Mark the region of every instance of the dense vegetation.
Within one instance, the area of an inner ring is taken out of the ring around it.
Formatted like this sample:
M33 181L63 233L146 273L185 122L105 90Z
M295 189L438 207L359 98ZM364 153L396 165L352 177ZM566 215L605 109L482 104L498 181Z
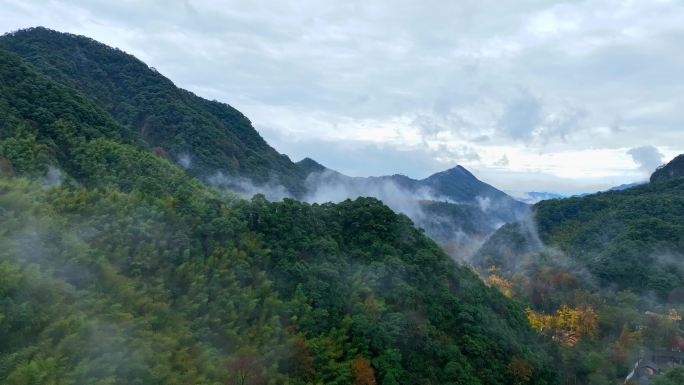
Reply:
M116 61L124 55L81 37L64 36L64 40L80 42L79 56L111 54L111 68L94 71L87 85L74 83L83 63L70 60L57 32L34 30L1 38L6 42L24 36L32 50L31 59L44 73L19 57L0 49L0 314L0 382L7 384L466 384L555 384L554 350L531 329L521 306L483 284L471 270L454 262L404 216L396 214L376 199L366 198L334 204L312 205L291 200L273 203L258 195L249 201L209 188L150 146L185 134L183 125L164 131L141 132L137 119L126 122L119 101L135 97L126 84L146 79L134 69L123 82L110 84L108 74L127 74L131 63ZM99 94L95 75L110 89L127 95L119 99ZM153 112L163 122L167 114L195 113L172 108ZM232 127L217 126L224 138L233 138ZM259 152L258 146L241 150Z
M268 145L240 112L225 104L205 100L177 87L169 80L134 57L85 37L60 33L43 28L32 28L0 37L0 47L16 54L56 82L79 91L137 137L141 143L182 166L202 180L216 182L235 190L251 190L252 184L267 190L277 186L278 195L302 198L318 186L311 186L306 179L310 174L325 171L325 167L308 158L295 164ZM349 178L337 173L342 183L363 184L364 195L373 195L372 186L393 183L408 194L419 195L429 189L440 204L416 207L417 212L428 211L423 215L413 215L412 219L454 256L462 257L471 255L475 248L502 223L513 221L526 212L527 207L491 186L480 181L461 166L417 180L398 175L375 178ZM441 215L435 215L435 209L443 209Z
M527 215L529 206L512 198L496 188L479 180L461 165L419 180L398 174L378 177L350 177L329 169L309 158L296 163L306 175L307 199L317 202L344 197L373 196L379 199L396 211L407 215L434 240L438 242L451 256L461 260L468 259L482 244L485 239L505 223L515 221Z
M684 305L684 177L668 170L677 170L681 156L655 172L651 183L619 191L611 191L583 197L544 201L534 206L532 220L503 226L481 249L474 260L490 283L515 298L527 302L529 319L540 331L565 346L562 350L566 383L610 384L624 377L639 358L656 360L665 367L684 358L684 332L680 324ZM581 332L564 324L564 319L589 320L585 314L596 314L596 329L593 333ZM567 318L574 311L581 315Z
M285 156L278 153L265 142L244 115L226 104L203 99L187 91L178 88L169 80L133 56L85 37L61 33L43 28L31 28L0 37L0 47L19 55L47 76L59 83L80 91L122 125L138 133L150 148L155 148L175 161L182 160L193 174L203 178L219 172L235 176L248 177L256 183L276 182L285 186L296 196L303 192L303 172Z

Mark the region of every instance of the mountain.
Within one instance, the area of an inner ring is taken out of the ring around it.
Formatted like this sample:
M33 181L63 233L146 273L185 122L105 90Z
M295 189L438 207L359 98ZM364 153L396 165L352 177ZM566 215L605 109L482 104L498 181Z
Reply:
M684 154L678 156L668 163L658 168L651 176L650 181L653 182L663 181L674 178L683 177L684 175Z
M684 331L680 316L684 310L684 176L678 173L684 156L680 156L654 173L649 183L621 190L613 190L580 197L542 201L533 206L531 216L522 221L502 226L478 251L473 260L485 279L515 298L527 303L531 323L543 334L571 349L565 351L559 367L564 378L576 378L577 383L600 384L621 382L638 360L651 360L663 368L678 364L679 341L684 341ZM600 366L581 361L581 357L592 357L592 362L601 362Z
M371 196L379 199L396 211L407 215L453 256L460 258L467 258L476 250L487 237L503 224L517 220L527 214L528 208L526 204L519 202L497 189L479 180L461 165L420 180L413 179L403 175L397 175L374 177L350 177L325 167L308 158L297 163L307 174L305 185L307 192L303 199L312 202L322 203L330 201L337 202L361 196Z
M434 174L423 180L418 181L418 185L428 187L439 194L451 200L458 202L473 202L479 199L490 199L492 203L501 201L504 204L510 204L521 208L526 206L517 203L511 197L499 190L479 180L471 173L462 166L457 166L448 170Z
M219 172L226 175L250 179L255 185L275 182L284 186L295 196L303 194L303 176L298 167L286 156L278 153L266 143L243 114L226 104L201 98L185 90L177 88L171 81L133 56L85 37L62 33L39 27L27 29L4 35L0 39L0 47L17 54L54 81L79 91L104 110L122 126L137 133L146 144L174 161L182 163L192 174L204 179Z
M0 40L26 40L39 49L26 59L0 48L0 305L0 381L4 384L351 384L557 384L553 363L558 352L531 329L521 305L484 284L470 268L455 262L401 214L397 214L375 198L361 198L336 204L308 204L289 199L271 203L258 194L251 201L213 188L196 178L212 172L189 172L168 155L173 146L155 150L154 144L183 143L188 127L142 129L133 121L125 123L104 100L117 101L130 91L125 82L111 87L110 74L128 74L129 58L119 52L96 54L104 47L86 39L39 29L7 35ZM273 151L256 142L243 142L230 125L222 123L214 127L225 140L241 140L232 144L216 144L220 159L265 150L264 159ZM86 86L69 83L94 67L79 68L80 59L69 62L60 41L84 43L73 50L103 67L101 95L87 93L100 87L85 74ZM205 112L190 108L172 108L149 112L163 122L189 122ZM226 150L237 143L256 146L233 153ZM69 79L53 72L70 62ZM204 159L202 165L224 167L219 160ZM186 94L183 102L203 103ZM32 65L58 60L57 66Z
M615 186L609 189L608 191L619 191L635 187L640 185L644 183L640 182L633 182L635 183L620 184L622 185Z
M516 199L524 203L530 204L534 204L539 202L543 200L556 199L561 199L567 197L564 195L555 193L547 192L527 192L520 194L520 196L515 196Z
M684 282L684 270L667 262L684 251L684 179L678 177L662 178L654 173L653 182L623 190L614 190L585 196L540 202L533 207L534 224L538 233L538 237L544 244L556 247L572 259L581 262L602 285L613 285L638 291L655 290L662 295ZM676 169L679 157L660 170ZM667 269L673 276L664 281L659 269ZM498 254L489 250L486 244L481 254ZM498 241L496 233L490 242L509 243ZM515 225L510 225L507 230Z
M314 160L307 157L296 163L299 168L303 172L305 176L307 176L312 173L317 172L322 172L327 170L327 168Z
M43 28L30 28L0 37L0 47L15 53L56 82L79 91L116 120L125 129L136 133L137 138L148 147L177 163L202 180L250 195L262 191L271 200L288 196L305 200L328 188L313 184L306 178L314 171L323 172L324 168L309 158L295 164L286 156L278 153L263 140L245 116L227 104L206 100L177 87L168 79L133 56L85 37L61 33ZM332 200L336 202L348 197L373 196L382 199L394 209L405 213L424 227L444 246L458 238L462 240L449 247L452 253L463 255L471 253L474 246L468 246L464 243L473 239L481 241L503 223L516 219L525 208L498 190L478 180L463 167L459 166L418 181L398 175L368 179L369 183L355 178L356 191ZM452 209L441 210L445 205L416 205L417 201L446 201L462 206L456 212ZM402 190L396 200L390 193L375 192L375 187L390 183ZM405 194L418 194L407 204ZM426 191L437 196L426 196Z
M511 205L517 208L523 209L527 206L516 201L505 193L478 179L470 172L460 165L445 171L436 173L424 179L418 180L399 174L389 176L371 177L350 177L328 168L309 158L306 158L297 163L304 172L309 180L310 190L314 190L319 181L331 180L333 182L342 182L360 190L364 189L366 185L380 185L388 182L394 184L398 187L417 194L430 194L442 200L460 203L475 203L487 199L507 205Z

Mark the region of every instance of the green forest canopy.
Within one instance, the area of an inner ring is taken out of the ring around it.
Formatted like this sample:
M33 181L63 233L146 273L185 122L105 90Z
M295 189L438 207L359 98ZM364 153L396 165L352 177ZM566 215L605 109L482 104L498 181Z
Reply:
M74 74L91 69L108 85L91 94L56 76L49 67L36 66L0 48L0 277L0 381L7 384L375 384L556 384L553 362L555 350L530 329L521 306L483 284L471 270L454 262L404 216L396 214L374 198L362 198L337 204L311 205L291 200L273 203L259 196L249 201L209 188L150 147L187 132L182 124L148 137L132 120L125 125L109 103L128 98L126 82L119 88L107 82L107 71L73 66ZM74 37L40 29L22 35L36 48L31 63L54 60L49 48ZM126 62L109 62L109 51L88 40L81 49L114 73L127 74ZM163 122L199 119L183 108L161 108L152 112ZM215 128L232 141L226 118L215 112ZM262 154L257 146L244 141L242 151ZM0 39L17 39L21 32Z

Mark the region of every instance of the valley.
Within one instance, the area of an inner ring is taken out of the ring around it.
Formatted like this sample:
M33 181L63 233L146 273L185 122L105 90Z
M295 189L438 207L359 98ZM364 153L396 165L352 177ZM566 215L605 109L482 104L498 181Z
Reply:
M241 112L225 103L207 100L175 86L172 81L133 56L89 38L38 27L0 36L0 380L4 384L283 384L602 385L631 383L662 385L680 384L684 374L684 266L684 154L655 170L648 183L621 186L604 192L564 198L546 193L530 193L530 198L551 198L529 204L518 201L459 165L419 180L399 174L373 177L350 177L308 158L295 162L269 145Z

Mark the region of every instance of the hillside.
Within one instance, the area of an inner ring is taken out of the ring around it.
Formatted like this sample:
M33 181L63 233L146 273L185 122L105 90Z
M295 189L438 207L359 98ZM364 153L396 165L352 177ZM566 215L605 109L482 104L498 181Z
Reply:
M684 341L684 332L680 316L684 311L684 177L678 177L676 172L681 156L657 171L648 183L621 190L608 191L586 196L539 202L534 206L529 220L503 226L480 249L474 260L486 280L511 296L527 303L529 307L528 315L534 327L561 344L568 346L563 352L564 376L579 378L585 383L594 384L610 383L623 379L638 359L653 361L665 369L681 361L680 341ZM582 327L569 327L571 319L581 319L587 314ZM592 357L592 361L603 363L598 367L580 357Z
M307 193L303 198L308 201L320 203L331 201L336 202L361 196L370 196L378 198L397 212L403 213L410 217L418 227L423 228L428 236L435 240L453 256L459 258L468 258L490 234L503 224L515 221L526 215L528 208L526 204L519 202L497 189L479 180L461 165L448 170L434 174L422 180L413 179L403 175L397 175L374 177L350 177L328 168L308 158L297 163L307 175L305 184Z
M122 126L138 133L149 147L156 147L174 161L183 163L192 174L204 179L219 172L236 177L248 178L255 184L277 183L284 185L295 197L303 193L303 178L299 169L287 156L278 153L266 143L243 114L226 104L206 100L176 86L168 79L133 56L85 37L62 33L43 28L32 28L0 36L0 47L17 54L53 80L81 92L97 105L106 111Z
M656 182L668 180L673 178L684 177L684 154L681 154L668 163L658 168L652 175L650 179L651 182Z
M545 245L556 247L572 259L585 266L602 285L615 285L640 292L652 290L664 297L673 289L684 285L684 272L676 262L684 250L684 178L674 178L667 179L656 178L655 182L620 191L609 191L587 196L545 201L536 204L533 209L534 222L540 239ZM496 250L489 247L495 243L510 245L510 240L498 238L508 236L506 231L518 225L509 225L506 229L494 235L488 244L483 247L481 254L497 255ZM667 270L667 279L662 275Z
M552 363L555 351L530 329L521 306L483 284L471 270L454 262L405 218L371 197L323 205L302 203L289 199L272 204L259 195L250 201L208 187L152 146L153 139L131 122L125 125L97 98L65 81L58 82L18 56L0 49L0 221L0 382L7 384L338 384L506 384L520 382L539 385L557 383ZM125 73L112 62L111 73ZM43 62L39 52L30 62ZM66 35L68 41L87 41Z

